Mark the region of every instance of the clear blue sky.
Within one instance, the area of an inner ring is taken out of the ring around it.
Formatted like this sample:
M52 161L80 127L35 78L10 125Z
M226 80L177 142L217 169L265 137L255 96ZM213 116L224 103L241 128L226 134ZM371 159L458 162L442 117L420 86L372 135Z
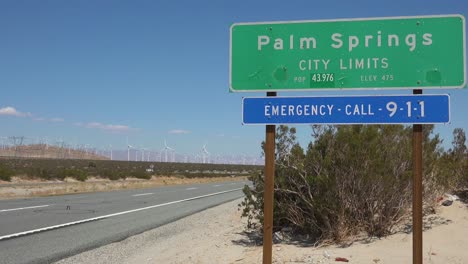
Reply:
M65 141L93 145L97 147L112 145L125 149L127 136L131 144L159 150L163 147L164 138L180 153L196 153L206 143L210 153L245 154L254 156L260 154L260 143L264 137L264 126L241 126L241 96L263 96L263 93L228 93L229 59L229 26L236 22L303 20L364 17L429 15L434 14L462 14L468 17L468 0L411 1L407 0L377 1L324 1L179 1L115 1L105 0L47 1L2 0L0 4L0 93L0 136L48 137L51 141L62 137ZM452 97L452 123L448 125L437 125L437 131L450 144L452 128L461 127L468 131L468 89L458 90L433 90L426 93L450 93ZM297 127L304 147L310 139L310 126ZM322 95L326 93L282 93L279 95ZM341 92L327 92L332 95L349 94Z

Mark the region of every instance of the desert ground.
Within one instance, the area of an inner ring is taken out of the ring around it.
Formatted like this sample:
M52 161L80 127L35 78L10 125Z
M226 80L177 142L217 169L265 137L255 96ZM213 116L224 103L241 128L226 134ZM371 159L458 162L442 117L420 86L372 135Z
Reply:
M241 218L241 213L238 209L239 199L207 210L153 230L129 238L120 242L107 245L63 260L58 263L197 263L262 263L262 257L261 234L249 231L245 229L246 220ZM376 238L357 241L344 245L314 245L284 241L273 244L273 263L340 263L337 258L347 259L351 263L367 263L376 264L399 263L412 263L412 233L401 231L381 239ZM423 235L424 263L439 264L457 264L468 263L468 209L465 198L464 201L454 201L450 207L440 206L436 208L436 213L424 216L425 231Z

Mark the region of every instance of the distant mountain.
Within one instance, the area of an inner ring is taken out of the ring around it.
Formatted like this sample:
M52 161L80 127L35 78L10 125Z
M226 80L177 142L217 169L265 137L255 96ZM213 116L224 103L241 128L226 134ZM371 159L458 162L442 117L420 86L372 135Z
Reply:
M85 149L76 149L64 147L55 146L43 144L29 144L31 145L11 146L3 146L0 150L0 157L23 158L41 158L64 159L80 159L103 160L107 160L110 158L100 155L96 154L95 150Z

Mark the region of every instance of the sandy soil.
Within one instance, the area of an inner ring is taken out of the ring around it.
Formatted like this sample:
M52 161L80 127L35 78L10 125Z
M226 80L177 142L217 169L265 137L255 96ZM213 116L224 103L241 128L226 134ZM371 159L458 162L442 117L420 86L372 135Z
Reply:
M154 177L150 180L146 180L129 178L122 180L113 181L106 179L91 178L83 183L70 178L65 179L65 181L52 181L28 180L21 177L14 177L11 182L6 182L0 181L0 199L10 199L58 195L77 193L109 191L115 190L148 188L167 185L202 183L230 181L241 181L246 179L246 177L221 177L199 178L165 177Z
M60 263L217 263L262 263L262 248L259 244L262 238L246 234L244 228L246 219L241 219L237 204L242 200L237 200L202 212L161 227L127 239L123 241L98 248L61 261ZM356 242L347 247L330 246L324 247L317 247L280 243L273 246L274 263L342 263L335 261L337 257L346 258L351 263L376 263L380 264L391 263L412 263L412 233L399 233L382 239L375 239L371 241ZM436 214L425 217L425 224L427 229L424 233L424 263L443 264L457 264L468 263L468 208L466 204L457 201L448 207L439 207Z

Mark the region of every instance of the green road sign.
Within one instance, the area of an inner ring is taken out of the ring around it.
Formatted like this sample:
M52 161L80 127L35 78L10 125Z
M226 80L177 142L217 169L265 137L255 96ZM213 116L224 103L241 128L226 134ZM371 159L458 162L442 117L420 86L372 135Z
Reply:
M259 23L241 23L232 25L230 31L230 88L231 92L266 91L305 91L329 89L410 89L437 88L464 88L466 83L465 18L461 15L444 15L442 16L402 17L313 21L271 22Z

